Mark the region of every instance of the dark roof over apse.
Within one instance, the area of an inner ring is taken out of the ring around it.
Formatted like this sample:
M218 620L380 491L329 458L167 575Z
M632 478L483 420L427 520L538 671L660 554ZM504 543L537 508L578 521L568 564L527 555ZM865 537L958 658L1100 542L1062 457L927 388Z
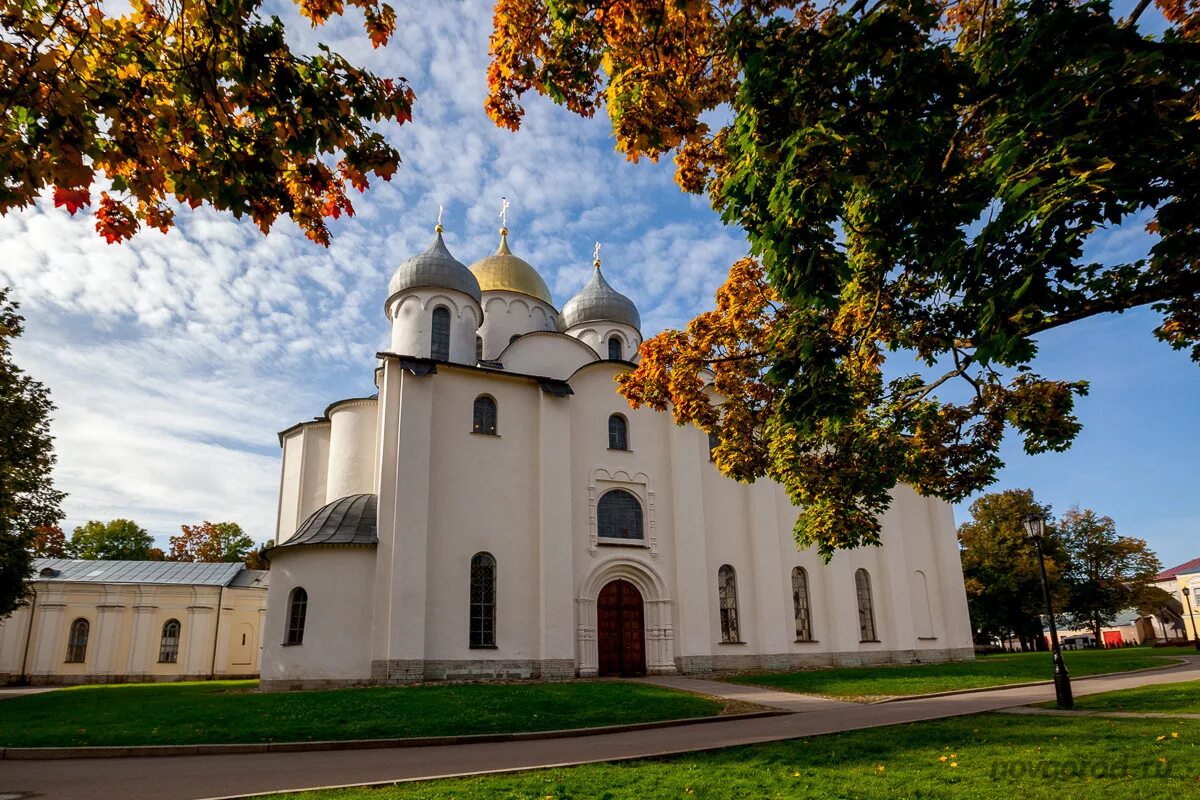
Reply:
M344 497L327 504L308 517L301 525L293 536L274 548L270 552L302 545L373 545L378 543L377 532L377 497L373 494L358 494Z

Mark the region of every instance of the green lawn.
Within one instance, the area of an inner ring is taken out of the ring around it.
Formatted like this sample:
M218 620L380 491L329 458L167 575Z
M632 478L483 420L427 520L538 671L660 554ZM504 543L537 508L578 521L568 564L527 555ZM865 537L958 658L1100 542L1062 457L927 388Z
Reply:
M1035 717L989 714L651 760L405 784L376 789L330 790L284 796L298 800L486 800L516 798L531 800L618 800L778 798L979 800L1018 794L1022 800L1123 800L1196 797L1200 791L1200 721Z
M733 676L727 679L737 683L763 686L792 692L823 695L847 699L866 699L988 687L1012 683L1048 680L1053 676L1050 653L1017 653L985 656L969 662L829 669L780 673L758 673ZM1196 655L1193 648L1128 648L1108 650L1064 651L1064 659L1072 677L1132 670L1164 665L1164 656Z
M1192 681L1158 686L1148 686L1075 698L1075 708L1084 710L1200 714L1200 681ZM1049 707L1055 706L1050 702Z
M626 682L586 682L498 684L457 684L258 694L254 681L76 687L0 701L0 746L65 746L271 742L477 734L576 728L715 715L722 709L719 702L694 695Z

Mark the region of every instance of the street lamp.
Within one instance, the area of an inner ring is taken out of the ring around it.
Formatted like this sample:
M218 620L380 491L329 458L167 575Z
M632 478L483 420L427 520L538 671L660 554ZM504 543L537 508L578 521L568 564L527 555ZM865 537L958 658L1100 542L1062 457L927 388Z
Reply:
M1190 589L1186 586L1182 588L1182 592L1188 607L1188 616L1192 623L1195 649L1200 650L1200 632L1197 631L1197 622L1192 609L1190 598ZM1186 633L1186 625L1185 627L1185 635Z
M1069 709L1073 707L1073 698L1069 675L1062 657L1048 584L1043 552L1044 520L1040 515L1031 512L1023 521L1027 533L1033 542L1037 551L1043 596L1049 623L1054 671L1054 682L1058 708Z

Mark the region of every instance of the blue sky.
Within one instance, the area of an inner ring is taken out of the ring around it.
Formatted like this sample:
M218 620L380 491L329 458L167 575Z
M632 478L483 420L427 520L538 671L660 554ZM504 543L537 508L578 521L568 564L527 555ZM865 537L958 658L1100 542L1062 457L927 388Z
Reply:
M741 232L723 226L703 199L682 195L673 185L671 164L630 164L614 151L605 119L581 120L543 100L529 99L527 123L517 135L495 128L482 113L490 9L483 3L398 4L398 36L387 49L371 51L354 19L337 20L314 33L284 3L275 7L309 48L317 40L382 74L407 76L418 94L412 125L383 127L405 161L395 178L355 200L358 215L334 224L334 244L327 250L311 244L285 220L265 238L254 227L203 210L180 213L178 227L167 235L145 232L123 246L105 245L85 218L71 219L48 203L0 219L0 283L13 286L29 326L15 350L19 364L50 387L56 405L57 483L68 492L66 529L92 518L132 517L163 541L181 525L205 519L238 521L259 541L273 536L279 474L277 431L320 413L332 401L372 391L373 354L385 344L384 287L395 265L427 244L439 205L444 205L447 244L467 264L494 250L501 195L509 198L512 249L540 269L560 306L586 279L594 240L602 241L606 277L639 304L646 336L708 308L729 264L746 250ZM1122 532L1147 538L1167 565L1200 555L1195 484L1198 467L1200 368L1151 338L1155 315L1143 310L1064 328L1045 337L1037 368L1048 376L1092 380L1092 394L1078 403L1085 430L1069 453L1028 457L1011 441L997 488L1030 487L1060 513L1076 503L1113 516ZM1102 236L1096 251L1113 255L1145 248L1145 235L1136 227Z

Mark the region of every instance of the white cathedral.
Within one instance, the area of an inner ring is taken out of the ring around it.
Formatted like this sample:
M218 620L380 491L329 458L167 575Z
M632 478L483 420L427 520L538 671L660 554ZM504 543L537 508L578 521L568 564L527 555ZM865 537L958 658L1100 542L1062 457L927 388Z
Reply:
M293 688L464 679L664 674L970 659L971 633L951 507L900 486L883 521L882 545L838 553L827 565L812 550L798 551L791 533L797 512L780 486L766 479L744 485L721 475L710 460L708 435L651 409L632 410L616 391L614 378L636 365L641 338L638 308L604 279L598 258L588 283L559 310L538 271L511 252L504 228L497 251L467 268L447 250L440 227L426 251L400 264L390 279L384 311L391 325L390 347L377 355L376 395L335 401L323 415L280 432L282 473L261 668L263 688Z

